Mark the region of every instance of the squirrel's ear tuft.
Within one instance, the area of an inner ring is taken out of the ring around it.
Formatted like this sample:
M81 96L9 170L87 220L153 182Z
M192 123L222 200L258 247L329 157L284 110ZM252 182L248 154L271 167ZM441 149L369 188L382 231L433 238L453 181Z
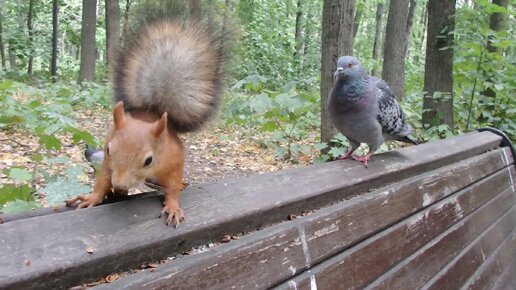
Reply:
M162 116L157 122L154 128L153 129L152 133L156 138L160 136L162 133L167 127L168 117L168 115L165 111Z
M117 129L121 129L123 126L125 122L124 118L125 118L124 106L122 101L119 101L115 106L113 110L113 117L116 130Z

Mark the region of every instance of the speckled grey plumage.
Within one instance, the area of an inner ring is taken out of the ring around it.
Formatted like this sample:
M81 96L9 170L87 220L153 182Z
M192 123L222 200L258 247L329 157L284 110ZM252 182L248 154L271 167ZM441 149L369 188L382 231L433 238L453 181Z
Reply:
M343 159L349 158L354 150L358 148L361 143L367 143L370 148L369 155L373 153L387 140L395 140L418 144L409 137L411 130L397 101L387 83L379 78L368 76L358 60L351 56L342 56L338 61L334 84L328 103L328 109L332 120L336 128L349 139L352 148ZM368 156L366 156L365 164L367 165Z

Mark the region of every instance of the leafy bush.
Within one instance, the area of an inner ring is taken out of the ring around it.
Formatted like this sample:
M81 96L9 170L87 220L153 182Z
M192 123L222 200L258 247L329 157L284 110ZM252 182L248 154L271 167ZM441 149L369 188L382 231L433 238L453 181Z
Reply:
M73 161L63 157L57 158L50 157L62 148L62 141L55 136L69 136L73 144L84 143L95 145L99 142L89 133L76 126L75 115L76 106L83 108L96 108L108 106L108 92L105 86L90 84L81 87L74 85L60 83L54 84L47 83L41 88L30 86L7 79L0 83L0 129L21 132L25 135L38 137L39 148L33 149L34 153L30 158L34 165L33 169L12 167L3 171L10 182L0 187L0 207L3 213L7 213L40 206L35 197L45 195L47 203L51 205L61 203L71 193L85 193L89 191L89 187L84 186L77 177L85 175L87 168L75 165ZM48 173L41 169L43 164L48 165L58 165L65 168L61 173Z
M295 159L297 155L309 151L309 146L300 141L307 137L309 131L317 129L320 125L319 110L319 95L314 91L296 90L296 82L290 82L277 91L268 90L263 88L268 80L262 76L254 75L237 82L231 89L230 95L226 97L226 104L224 114L224 118L228 124L244 124L250 126L255 126L264 132L271 132L269 141L275 146L275 157L287 160Z

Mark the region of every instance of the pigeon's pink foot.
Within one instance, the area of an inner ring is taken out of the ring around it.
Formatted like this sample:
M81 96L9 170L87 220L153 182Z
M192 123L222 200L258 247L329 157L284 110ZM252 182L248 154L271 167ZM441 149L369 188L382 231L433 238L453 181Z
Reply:
M354 151L355 150L351 150L347 152L345 156L341 156L336 159L338 160L344 160L349 159Z
M362 162L366 168L368 164L368 162L372 154L370 153L367 154L363 156L353 156L352 158L356 161Z

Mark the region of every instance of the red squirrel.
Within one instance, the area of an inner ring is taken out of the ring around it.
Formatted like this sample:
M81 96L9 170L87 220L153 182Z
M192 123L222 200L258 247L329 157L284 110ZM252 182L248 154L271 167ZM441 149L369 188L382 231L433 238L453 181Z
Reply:
M132 42L122 50L113 72L113 82L115 105L113 111L114 123L105 139L103 163L92 191L89 195L80 195L66 201L67 207L79 201L78 208L90 207L102 203L107 193L112 191L126 193L129 188L144 182L158 185L164 193L164 206L160 215L168 214L166 224L176 227L184 218L184 214L179 205L179 196L183 186L183 175L185 154L183 144L177 133L194 131L206 123L216 110L221 98L222 68L224 57L221 37L198 25L188 25L167 21L160 21L143 25Z

